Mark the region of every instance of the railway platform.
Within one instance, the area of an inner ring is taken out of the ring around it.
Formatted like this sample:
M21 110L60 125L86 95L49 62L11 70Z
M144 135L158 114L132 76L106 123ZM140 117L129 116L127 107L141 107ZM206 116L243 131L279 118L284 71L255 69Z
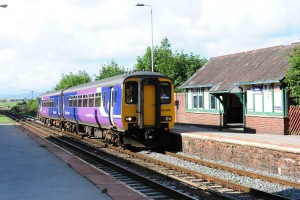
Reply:
M46 140L21 128L22 126L8 125L0 125L0 159L1 163L0 168L0 200L3 199L7 200L12 199L63 199L67 200L86 199L146 199L143 195L131 189L122 183L116 180L112 177L88 164L84 161L56 146L50 143Z
M277 135L259 134L241 133L218 131L214 129L203 128L199 126L182 124L176 124L172 130L173 136L173 144L183 151L190 154L213 160L220 160L225 161L274 173L279 174L296 177L300 178L300 136L292 135Z

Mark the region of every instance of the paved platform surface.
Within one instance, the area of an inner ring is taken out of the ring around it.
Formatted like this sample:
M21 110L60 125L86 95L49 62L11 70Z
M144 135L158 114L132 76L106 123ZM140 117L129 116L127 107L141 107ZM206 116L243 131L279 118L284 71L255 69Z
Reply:
M244 144L262 147L292 152L296 153L300 153L300 136L296 135L280 135L262 134L240 133L220 131L213 129L203 128L199 126L191 125L185 125L175 124L172 130L173 133L182 134L186 136L202 138L203 139L207 139L221 141L231 143L235 143Z
M105 173L89 165L82 160L41 138L17 126L11 125L0 125L0 200L37 199L53 200L62 199L66 200L97 199L105 200L112 199L146 199L145 197L129 188ZM107 193L102 193L103 188L107 188Z

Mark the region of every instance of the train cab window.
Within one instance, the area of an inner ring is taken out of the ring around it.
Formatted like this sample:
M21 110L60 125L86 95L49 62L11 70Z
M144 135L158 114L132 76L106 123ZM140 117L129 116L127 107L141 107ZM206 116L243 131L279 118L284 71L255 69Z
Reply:
M79 95L78 98L78 107L82 107L82 95Z
M101 93L96 93L95 98L95 107L101 107Z
M137 104L138 100L138 83L134 81L128 81L127 83L126 81L125 88L125 102L128 104Z
M88 99L89 103L88 107L94 107L94 94L89 94L89 101Z
M87 107L88 105L88 95L83 95L83 107Z
M160 85L160 92L161 104L169 104L171 101L171 84L168 82L161 82Z

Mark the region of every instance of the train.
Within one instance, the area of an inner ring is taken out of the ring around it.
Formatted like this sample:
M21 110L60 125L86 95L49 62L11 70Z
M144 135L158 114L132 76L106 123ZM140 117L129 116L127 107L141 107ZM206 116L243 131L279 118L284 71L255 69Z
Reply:
M39 96L38 118L43 123L60 128L60 129L93 138L98 138L115 145L125 147L152 148L162 147L168 145L170 141L170 131L174 125L175 116L174 99L174 86L170 78L155 72L143 71L138 71L117 76L74 86L65 89L48 92Z

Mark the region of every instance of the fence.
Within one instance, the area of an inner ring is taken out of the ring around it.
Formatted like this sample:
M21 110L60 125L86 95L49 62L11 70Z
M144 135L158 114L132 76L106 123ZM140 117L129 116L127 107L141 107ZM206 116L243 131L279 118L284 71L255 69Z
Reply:
M290 106L289 113L289 131L291 135L300 135L300 106Z

